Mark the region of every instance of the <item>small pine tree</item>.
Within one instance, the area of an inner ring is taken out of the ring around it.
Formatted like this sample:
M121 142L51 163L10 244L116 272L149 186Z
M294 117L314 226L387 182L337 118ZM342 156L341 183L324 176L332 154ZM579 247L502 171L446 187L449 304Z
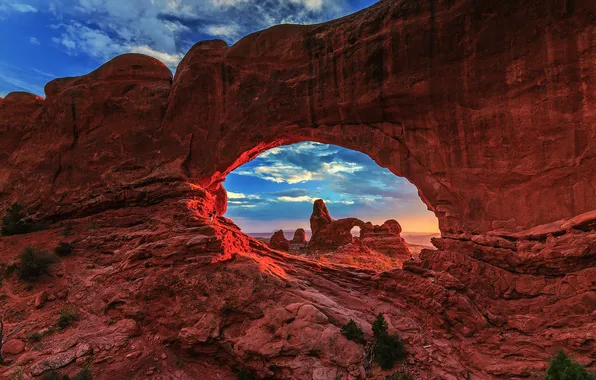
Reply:
M365 343L364 335L362 329L361 330L351 318L348 323L341 327L341 332L347 339L361 344Z
M570 358L561 350L560 350L555 357L551 360L550 365L547 371L545 380L589 380L592 378L581 365L575 362Z
M14 203L12 206L7 209L6 214L2 219L2 225L1 229L2 235L9 235L22 234L30 232L31 228L31 223L26 219L27 217L23 210L23 206L18 203Z
M62 309L61 311L56 325L60 329L65 329L71 325L79 319L78 315L74 310L68 309Z
M382 314L383 313L379 313L372 326L373 336L377 339L388 334L388 325Z
M50 266L54 261L54 257L48 253L31 247L26 247L23 252L19 256L19 262L17 266L19 271L20 279L27 281L31 281L36 279L44 274L49 273Z
M90 368L87 366L84 368L75 375L72 379L73 380L92 380L93 377Z
M375 359L383 370L392 369L396 361L404 359L406 354L405 348L403 343L397 335L388 333L388 325L383 316L382 313L379 313L372 327L375 343L373 350Z

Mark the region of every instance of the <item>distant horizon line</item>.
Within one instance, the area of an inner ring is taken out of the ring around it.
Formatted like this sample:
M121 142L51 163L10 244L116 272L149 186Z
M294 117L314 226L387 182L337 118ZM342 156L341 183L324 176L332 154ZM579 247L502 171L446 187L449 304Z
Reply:
M402 233L419 234L423 234L427 235L434 234L439 234L442 232L438 231L432 231L434 232L426 231L410 231L402 230ZM271 233L272 234L279 230L280 229L275 229L271 231L243 231L244 233L251 234L267 234ZM298 229L281 229L282 231L287 232L294 232ZM304 228L305 232L311 233L313 232L309 229L305 229Z

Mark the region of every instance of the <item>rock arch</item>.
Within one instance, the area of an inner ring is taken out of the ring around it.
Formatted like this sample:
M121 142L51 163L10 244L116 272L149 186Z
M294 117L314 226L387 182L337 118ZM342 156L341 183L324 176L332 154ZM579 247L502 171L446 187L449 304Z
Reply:
M568 11L563 1L552 0L502 6L496 1L383 1L357 14L325 24L310 26L279 26L248 36L230 48L220 40L197 43L181 63L174 79L165 125L178 131L183 124L195 138L193 151L208 151L191 159L191 172L207 186L216 186L228 172L271 147L308 140L334 144L366 153L378 163L415 184L428 207L436 213L443 234L464 232L481 233L493 229L522 229L590 211L596 198L594 163L596 120L593 104L596 92L594 78L595 41L590 19L595 13L593 1L576 1L574 9Z
M523 229L590 212L596 203L596 107L596 41L593 23L596 5L590 0L575 0L571 9L564 0L533 0L519 4L472 0L412 1L386 0L353 15L324 24L308 26L284 25L253 34L230 47L221 41L198 42L181 62L174 77L160 61L136 54L117 57L89 75L52 81L46 87L46 100L23 94L10 94L0 101L0 135L20 137L1 140L0 173L0 202L8 203L18 198L43 216L54 219L85 208L87 212L128 202L145 203L184 194L180 183L191 181L215 193L219 210L225 209L225 192L219 184L228 172L271 147L308 140L334 144L369 154L376 162L415 183L428 207L436 213L443 234L482 233L496 229Z

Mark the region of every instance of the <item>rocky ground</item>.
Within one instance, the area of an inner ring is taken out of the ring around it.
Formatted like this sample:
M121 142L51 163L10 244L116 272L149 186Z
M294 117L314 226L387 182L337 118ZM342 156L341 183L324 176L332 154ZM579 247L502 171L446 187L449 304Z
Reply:
M153 206L106 211L89 217L60 222L41 232L0 238L0 262L9 266L28 244L49 251L63 240L74 243L74 253L52 265L50 274L33 283L22 282L15 274L3 279L0 293L7 316L6 366L0 367L1 378L35 377L50 369L71 375L88 365L98 379L233 379L240 373L254 373L257 378L298 379L382 379L393 372L406 373L417 379L461 379L526 378L542 374L549 358L559 346L570 351L579 362L594 368L596 317L595 233L585 220L567 222L565 234L544 230L509 238L435 239L436 250L423 250L419 259L405 264L404 268L382 272L346 265L327 263L269 249L266 245L243 234L230 220L220 217L211 222L190 199L180 199ZM368 360L366 347L346 339L339 330L351 318L370 336L372 319L381 311L385 315L391 331L400 335L406 344L408 357L391 371L382 371ZM78 319L64 329L56 327L62 310L74 311Z

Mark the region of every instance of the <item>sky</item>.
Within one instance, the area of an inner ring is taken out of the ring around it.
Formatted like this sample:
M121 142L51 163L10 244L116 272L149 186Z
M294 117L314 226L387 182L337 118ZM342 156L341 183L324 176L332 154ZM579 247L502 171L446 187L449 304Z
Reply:
M82 75L94 70L109 59L124 53L135 52L153 56L165 63L173 72L184 55L196 42L208 39L224 39L230 46L247 34L281 23L309 24L327 21L353 13L373 4L376 0L0 0L0 97L12 91L26 91L44 96L43 86L53 78ZM366 155L338 147L312 143L304 143L270 150L229 175L225 183L230 195L228 217L232 218L247 232L266 232L278 229L308 228L313 199L324 198L334 218L355 217L378 224L389 218L398 219L405 231L433 232L437 230L436 219L417 196L416 188L405 180L379 167Z
M120 54L134 52L154 56L169 66L173 72L186 52L198 41L212 39L222 39L231 45L246 35L282 23L308 24L322 22L350 14L373 4L376 0L0 0L0 97L12 91L28 91L42 96L45 83L57 77L78 76L92 71L108 60Z
M279 229L290 230L298 228L309 229L309 221L314 200L320 198L325 200L331 215L334 219L354 217L381 225L386 219L397 219L405 232L438 232L437 218L420 199L416 187L406 180L377 165L370 157L362 153L337 146L308 142L296 144L275 148L265 152L252 161L238 168L228 175L224 184L229 196L227 216L231 218L246 232L250 233L275 231Z

